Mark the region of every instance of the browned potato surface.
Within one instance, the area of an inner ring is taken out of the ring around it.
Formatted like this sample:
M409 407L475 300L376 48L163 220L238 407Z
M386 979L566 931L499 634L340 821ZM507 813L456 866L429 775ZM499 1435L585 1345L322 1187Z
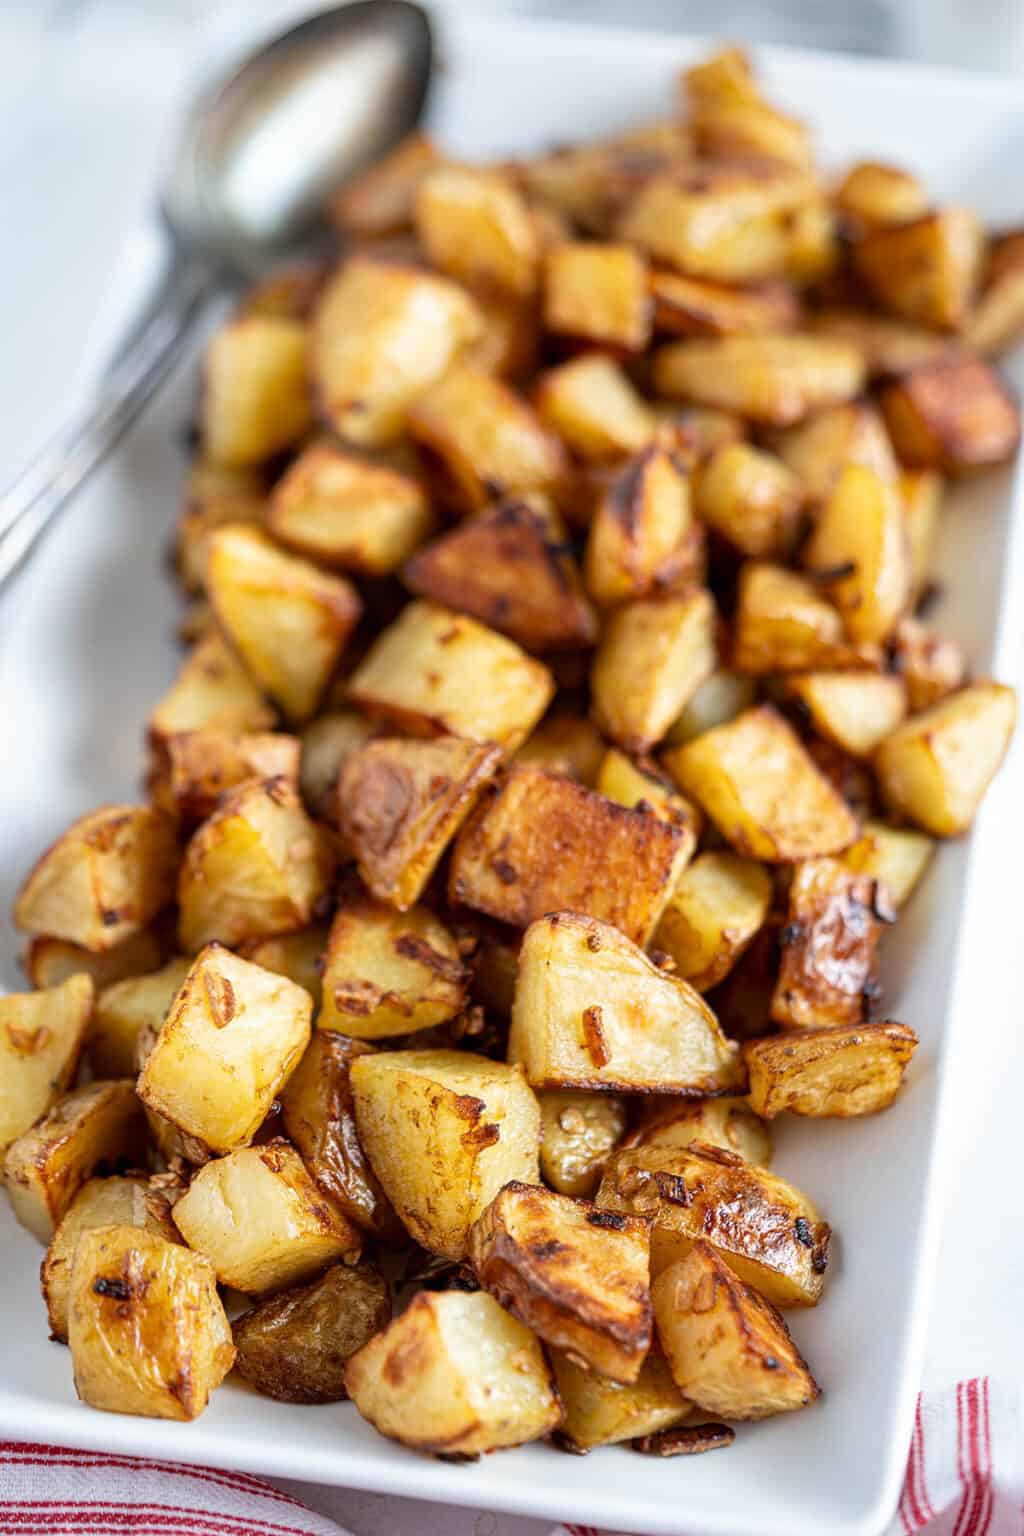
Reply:
M91 977L78 973L50 989L28 994L11 994L0 998L0 1167L8 1147L44 1115L73 1082L89 1029L95 990Z
M561 1194L583 1197L591 1196L597 1188L604 1163L624 1133L627 1122L626 1102L613 1094L551 1090L538 1093L541 1110L540 1170L546 1184Z
M912 468L937 469L950 474L959 474L1006 462L1017 449L1021 434L1020 409L996 373L983 360L966 355L948 355L905 374L884 388L881 401L886 423L901 461Z
M864 1019L869 1001L877 995L877 946L883 923L896 919L886 895L869 876L855 874L836 858L816 858L796 865L790 887L787 922L780 932L781 962L771 1010L773 1019L787 1029L857 1023Z
M919 1040L914 1031L905 1025L888 1022L849 1027L841 1025L792 1033L748 1043L743 1050L750 1074L750 1100L757 1113L769 1119L784 1111L817 1118L828 1117L846 1118L876 1113L890 1105L900 1089L906 1069Z
M653 384L659 394L738 412L759 425L782 427L801 420L809 414L855 397L864 383L863 357L847 343L823 337L783 332L672 342L656 353L653 362Z
M583 1453L603 1445L616 1444L686 1423L696 1415L692 1404L685 1400L674 1382L663 1354L656 1343L645 1359L635 1383L620 1383L585 1367L573 1354L550 1348L549 1355L565 1416L556 1438L574 1453Z
M643 350L650 338L652 301L648 289L647 265L641 254L627 243L565 242L552 245L546 252L544 270L544 323L549 331L588 343L632 352Z
M976 682L907 720L884 742L875 755L875 767L883 798L890 809L912 820L925 831L940 837L954 836L967 830L1008 748L1016 723L1016 701L1013 689L991 682Z
M979 279L983 240L979 222L970 210L950 206L904 222L877 225L853 244L853 266L881 307L903 318L939 329L959 330L968 316Z
M656 441L617 470L599 501L590 523L584 563L586 588L596 602L606 605L646 596L682 582L688 574L698 575L702 549L699 526L693 516L690 478L685 461L670 445Z

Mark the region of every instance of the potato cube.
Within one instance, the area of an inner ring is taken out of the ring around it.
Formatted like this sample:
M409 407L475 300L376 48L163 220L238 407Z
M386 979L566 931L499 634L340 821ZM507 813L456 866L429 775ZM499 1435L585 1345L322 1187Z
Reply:
M179 855L173 819L148 806L113 805L91 812L73 822L38 860L20 888L14 907L14 924L23 931L66 939L94 951L109 951L136 932L172 902Z
M213 629L203 636L189 653L174 683L151 714L148 725L150 738L157 744L175 733L207 728L237 733L268 730L276 724L276 713L264 698L262 692L218 630Z
M522 929L546 912L563 909L586 913L615 924L638 943L647 943L693 843L683 830L646 811L627 809L562 776L531 767L514 766L503 784L487 792L458 836L451 864L449 890L451 902L464 904Z
M845 341L859 350L864 358L870 379L883 379L895 377L929 363L949 352L951 343L949 336L923 326L868 310L841 306L831 307L826 306L814 313L810 321L811 329L817 334Z
M780 332L672 342L661 348L653 358L653 384L659 395L732 410L761 425L782 427L799 421L811 413L853 398L863 387L865 372L862 355L847 343L824 337Z
M1017 720L1014 689L983 680L967 687L903 723L876 751L874 765L882 796L887 806L936 837L955 836L969 829L985 793L1005 755Z
M627 751L644 752L660 741L700 685L714 672L717 657L715 639L716 614L713 600L706 590L700 588L680 597L634 601L615 611L607 621L593 665L591 680L594 714L601 728Z
M782 953L778 978L771 1006L771 1017L786 1029L858 1023L864 1019L868 1001L877 995L877 947L883 923L894 921L895 915L885 894L869 876L852 872L841 860L815 857L796 865L789 891L788 919L779 936Z
M471 615L530 651L575 649L593 644L597 635L596 619L583 592L576 564L552 520L526 500L506 500L420 549L403 567L402 580L414 594Z
M183 948L192 954L214 940L232 947L243 941L297 930L307 925L326 892L330 874L324 843L304 811L294 783L277 778L247 781L226 795L216 811L197 829L186 849L179 881L179 931Z
M277 1094L300 1059L310 1039L312 1003L309 994L285 978L235 956L218 944L209 944L196 957L170 1009L139 1079L138 1092L142 1102L215 1152L227 1153L250 1144Z
M286 546L322 565L369 576L386 575L395 570L434 530L437 524L422 486L411 476L325 443L318 443L306 449L276 484L267 517L267 529Z
M350 754L343 765L338 788L339 822L365 883L374 896L404 912L419 899L448 844L469 813L478 796L502 762L500 747L443 735L432 740L401 740L393 737L370 742Z
M236 948L239 956L268 971L287 978L308 993L313 1000L314 1016L320 1007L322 986L322 962L328 935L328 923L320 922L292 933L266 938L242 941Z
M983 360L966 355L948 355L911 371L885 387L880 401L899 459L910 468L937 469L954 475L1004 463L1015 454L1022 432L1018 405L993 369Z
M693 560L694 546L699 530L692 511L690 478L680 455L656 441L620 468L599 500L589 527L584 566L587 590L598 603L612 604L642 597L682 579Z
M305 727L301 735L300 785L304 800L311 813L318 820L335 826L338 818L337 789L341 766L350 754L378 734L378 726L353 710L339 710L320 715Z
M569 714L550 714L539 724L515 754L516 762L564 774L592 788L606 751L604 739L594 722L587 717Z
M412 224L416 193L424 178L443 161L435 144L427 136L414 133L403 138L393 150L347 181L334 196L330 205L330 215L334 224L347 236L366 239L389 235L408 229Z
M483 322L470 296L453 283L424 271L354 256L344 263L322 292L312 322L310 365L319 412L333 430L352 443L374 446L392 442L402 434L409 409L417 398L443 375L462 348L478 336Z
M315 1404L340 1401L348 1396L343 1379L347 1359L389 1324L392 1312L387 1282L369 1263L351 1267L337 1263L315 1280L267 1298L232 1322L238 1374L261 1394L288 1403Z
M263 532L240 525L229 525L218 530L210 537L207 576L211 599L218 619L256 682L293 719L301 722L313 714L360 615L362 605L354 588L343 578L325 574L314 565L281 552Z
M431 265L468 286L496 287L521 296L532 295L538 283L540 248L538 234L526 201L511 179L495 171L447 164L430 171L420 183L415 198L414 216L416 233Z
M664 738L669 745L682 745L718 725L726 724L756 702L756 686L750 678L741 676L724 668L718 669L698 688Z
M925 871L935 850L934 840L920 833L907 829L890 827L883 822L869 819L864 822L860 837L842 856L843 864L855 873L867 875L884 885L887 898L898 909L906 903Z
M693 856L702 827L703 819L699 811L677 792L670 778L649 758L638 764L614 747L604 754L595 786L598 793L628 808L644 810L658 816L681 829L688 848L686 862Z
M765 921L774 892L770 873L759 863L722 850L704 852L684 870L663 913L654 936L654 947L666 952L675 963L675 974L699 991L706 992L727 975Z
M746 711L736 719L666 753L663 762L683 791L703 808L738 853L769 862L791 862L798 859L842 851L857 836L857 822L849 808L816 766L788 725L769 705Z
M344 885L330 931L324 962L322 1007L317 1028L340 1031L361 1040L411 1033L438 1025L455 1016L466 1003L468 977L454 937L429 908L420 905L402 912L367 895L355 880Z
M465 1458L543 1437L561 1421L561 1408L541 1346L530 1330L509 1315L486 1292L470 1293L417 1293L408 1309L350 1359L345 1370L345 1385L359 1412L382 1434L415 1449L444 1456Z
M195 594L203 593L206 583L206 552L209 533L226 523L263 524L267 509L265 476L262 471L251 469L228 469L199 459L190 466L185 483L184 501L175 532L175 557L178 576L188 592Z
M839 221L833 209L823 197L813 197L794 211L787 226L787 251L784 275L787 281L799 287L810 288L821 285L837 274L843 263L845 251L840 239Z
M509 1182L473 1226L469 1235L469 1258L483 1287L550 1345L566 1350L606 1377L625 1382L635 1382L651 1344L653 1327L649 1289L648 1256L650 1229L646 1219L599 1211L590 1201L578 1201L533 1185Z
M876 1113L888 1107L896 1097L919 1038L907 1025L885 1022L850 1027L845 1025L814 1029L748 1042L743 1051L750 1073L750 1100L757 1113L770 1120L783 1111L816 1118L829 1117L848 1118Z
M733 1152L696 1142L686 1148L648 1147L618 1150L608 1161L595 1202L602 1208L652 1217L651 1270L653 1278L691 1250L704 1237L735 1274L777 1306L814 1306L823 1290L831 1231L804 1193L763 1168L751 1166Z
M307 1172L296 1150L282 1138L261 1145L243 1148L208 1163L196 1173L185 1195L173 1207L173 1219L189 1247L208 1257L221 1283L248 1294L264 1295L307 1280L340 1258L351 1264L358 1258L363 1239L342 1213L328 1201Z
M738 288L683 276L669 270L655 270L649 275L654 307L654 327L657 332L689 336L712 336L783 331L794 328L799 318L799 307L795 293L787 283L778 281Z
M465 1255L470 1226L509 1180L537 1183L540 1116L538 1104L520 1068L463 1052L439 1050L402 1050L360 1055L351 1064L350 1075L360 1141L383 1188L408 1231L423 1247L457 1261Z
M944 480L936 471L922 470L902 470L897 479L902 502L910 572L910 602L911 608L921 599L928 587L933 574L938 518L944 491Z
M80 1189L101 1163L112 1166L123 1160L131 1167L144 1163L146 1142L144 1117L131 1080L100 1080L59 1097L40 1119L7 1147L2 1176L17 1220L46 1245Z
M283 1131L298 1151L315 1183L351 1223L379 1239L393 1242L405 1233L364 1153L356 1133L354 1099L350 1078L352 1061L373 1051L374 1047L333 1031L318 1030L280 1096Z
M1020 230L1011 230L989 242L982 291L965 328L964 340L972 350L984 356L998 355L1017 340L1024 329L1024 241Z
M538 1088L587 1088L639 1093L674 1093L698 1095L743 1087L736 1046L724 1038L713 1014L693 987L660 970L618 928L573 912L557 912L541 918L528 929L522 947L509 1042L509 1059L522 1063L529 1081Z
M536 371L540 358L541 336L539 312L534 299L524 299L496 290L478 292L473 295L482 317L483 328L477 340L466 349L464 360L470 367L491 374L514 385L524 384Z
M0 996L0 1168L7 1148L39 1119L69 1087L74 1079L90 1025L95 991L91 977L79 973L44 991Z
M847 633L855 643L881 643L887 638L909 599L910 573L903 509L896 488L862 465L849 464L842 472L803 551L803 563L823 583L842 616Z
M690 1252L659 1275L652 1288L659 1333L675 1381L687 1399L706 1412L731 1420L754 1420L805 1407L819 1397L819 1390L776 1307L732 1272L709 1242L696 1242Z
M538 1094L541 1110L541 1138L540 1167L545 1183L561 1194L588 1198L596 1190L605 1161L625 1132L627 1117L626 1101L612 1094L553 1090Z
M94 1073L101 1077L130 1077L136 1074L136 1045L141 1030L151 1028L157 1033L190 968L190 961L181 957L174 957L159 970L146 975L127 978L104 989L97 999L94 1019L89 1034L88 1055Z
M696 1143L717 1147L736 1155L746 1162L766 1168L770 1165L773 1153L771 1132L766 1122L754 1113L747 1097L718 1097L692 1101L674 1099L650 1100L622 1145L631 1148L686 1148Z
M293 319L253 314L235 319L218 330L207 347L203 365L201 429L204 456L211 465L224 468L246 468L266 462L298 442L313 425L312 402L306 376L308 347L307 326Z
M963 650L957 641L934 630L910 617L904 617L897 627L891 643L893 664L905 685L910 714L914 714L928 708L964 686L967 678L967 661Z
M620 366L607 355L589 352L543 374L538 382L535 396L537 408L542 418L572 450L586 459L600 460L615 459L643 448L655 436L655 418Z
M178 1420L196 1419L232 1366L235 1352L212 1266L200 1255L134 1225L112 1224L83 1232L75 1251L69 1305L69 1335L76 1393L91 1408Z
M497 742L511 752L519 746L547 708L555 688L549 670L523 653L514 643L468 617L431 603L419 601L408 604L396 621L380 635L350 680L349 693L352 702L373 716L386 718L413 735L426 736L448 733L478 742Z
M969 316L979 278L984 236L976 216L965 208L947 207L895 225L881 225L867 231L852 247L853 268L881 307L903 318L939 329L958 330Z
M281 733L255 733L237 734L206 726L197 730L174 733L156 745L147 785L153 803L186 824L195 824L213 813L223 792L252 777L265 778L284 777L298 781L301 748L297 738Z
M641 254L632 246L625 244L573 241L553 244L546 253L544 272L544 324L549 331L591 344L635 352L643 352L649 340L651 325L651 300L648 290L647 265Z
M860 464L888 482L898 480L899 469L885 425L876 406L863 400L832 407L814 415L807 421L772 434L771 440L774 451L802 484L805 496L814 504L820 505L828 500L846 464Z
M784 567L764 562L748 562L741 568L735 616L733 662L738 671L755 676L804 669L866 667L880 662L879 647L861 643L856 646L847 641L841 616L808 579Z
M908 691L905 683L899 676L858 672L813 672L792 677L788 683L788 691L805 706L815 731L851 756L858 758L868 757L904 718L908 705Z
M835 193L835 204L846 220L856 226L884 226L905 224L924 216L928 210L927 195L919 179L898 167L871 161L862 161L855 164L843 178Z
M548 1351L563 1408L563 1424L556 1438L579 1454L603 1445L619 1443L687 1423L697 1412L676 1387L661 1349L655 1343L647 1357L634 1384L616 1382L585 1367L571 1354L554 1349Z
M792 545L799 527L803 498L802 487L793 472L780 460L745 443L732 443L718 448L702 467L697 478L695 506L698 516L745 556L785 556Z
M72 1270L76 1247L82 1234L96 1228L115 1225L140 1228L173 1243L180 1243L181 1239L171 1219L169 1201L157 1185L141 1174L90 1179L80 1189L57 1227L41 1267L41 1286L47 1309L51 1338L63 1342L68 1341L68 1317Z
M409 413L409 430L427 467L428 481L435 497L460 515L477 513L496 498L535 492L555 492L565 473L566 465L563 447L524 399L491 373L462 362L422 394Z
M86 974L100 990L124 978L138 976L156 970L165 954L162 929L139 929L113 949L101 952L91 951L69 941L43 935L30 939L20 959L21 967L34 989L43 990L56 987L75 975Z

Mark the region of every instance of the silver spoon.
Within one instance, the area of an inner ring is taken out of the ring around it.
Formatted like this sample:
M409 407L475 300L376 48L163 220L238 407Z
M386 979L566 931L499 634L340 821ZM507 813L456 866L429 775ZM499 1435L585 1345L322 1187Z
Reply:
M179 357L191 327L215 290L233 280L258 277L282 262L314 256L326 247L329 232L324 209L333 190L412 131L422 113L431 72L432 38L425 12L407 0L355 0L311 17L270 42L198 97L187 116L167 176L159 211L169 244L166 268L147 304L108 365L93 404L59 433L0 497L0 587L13 575L47 526L134 420Z

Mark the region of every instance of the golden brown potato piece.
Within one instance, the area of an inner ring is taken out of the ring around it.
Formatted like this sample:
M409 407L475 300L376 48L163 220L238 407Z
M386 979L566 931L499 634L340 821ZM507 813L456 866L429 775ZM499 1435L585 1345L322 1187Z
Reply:
M661 1349L655 1343L644 1361L636 1381L630 1384L619 1383L588 1369L571 1354L550 1348L549 1356L565 1415L556 1439L578 1455L602 1445L615 1444L684 1424L694 1417L695 1411L676 1387Z
M390 1323L392 1306L386 1281L369 1263L352 1268L337 1263L316 1280L270 1297L235 1319L232 1326L237 1372L261 1394L288 1403L313 1404L336 1402L347 1397L343 1373L347 1359Z
M411 476L322 442L307 448L275 486L267 518L267 528L282 543L321 565L370 576L385 575L395 570L434 530L437 523L421 485Z
M189 1247L207 1256L221 1283L248 1294L264 1295L307 1280L338 1259L353 1264L360 1254L362 1236L328 1200L314 1183L295 1149L281 1138L262 1145L243 1148L206 1164L193 1178L187 1192L173 1207L173 1219Z
M351 1358L345 1368L345 1385L359 1412L383 1435L424 1452L465 1459L544 1436L561 1421L561 1407L541 1346L529 1329L505 1312L488 1293L419 1292L406 1311Z
M182 1241L170 1217L170 1203L157 1185L140 1174L90 1179L80 1189L57 1227L41 1267L41 1287L47 1310L51 1338L67 1343L69 1300L73 1260L80 1235L95 1228L114 1225L136 1227L155 1234L172 1243Z
M147 787L154 804L186 824L194 824L213 814L222 793L253 777L264 778L284 777L298 782L300 763L300 743L296 737L280 733L234 733L210 727L174 733L164 739L155 752Z
M453 1018L466 1003L468 978L455 938L429 908L418 905L402 913L368 895L356 880L344 883L324 955L323 1003L317 1027L368 1040L424 1030Z
M604 739L593 721L583 716L568 714L547 715L514 755L517 762L565 774L589 787L594 787L606 751Z
M399 142L395 149L346 183L333 197L330 206L330 217L343 234L357 238L373 238L401 232L412 226L416 194L424 178L443 161L435 144L426 135L410 134Z
M906 903L925 871L935 850L934 839L909 829L892 827L881 821L869 819L864 822L859 839L842 856L843 864L855 873L870 876L884 886L887 897L897 909Z
M937 837L955 836L968 830L986 791L1006 754L1016 721L1016 701L1013 689L993 682L978 681L905 721L876 752L874 764L882 796L888 807Z
M583 592L576 564L549 517L527 500L510 499L459 526L419 550L403 567L402 581L415 594L472 616L531 651L575 649L593 644L597 636L596 618Z
M539 220L557 232L558 238L566 241L577 227L589 235L612 238L620 214L638 190L655 170L689 158L693 148L684 125L672 124L651 125L638 131L639 137L630 135L594 144L577 145L524 162L520 170Z
M700 686L688 702L666 735L665 741L671 746L682 745L718 725L726 724L754 704L756 697L756 686L752 680L720 667Z
M650 338L652 305L648 287L647 265L642 255L629 244L571 241L552 245L546 252L544 270L544 321L546 330L591 344L629 352L643 352Z
M896 488L864 465L848 464L843 470L820 515L803 553L803 564L811 571L840 611L848 635L856 643L881 643L888 637L909 599L910 571L903 508Z
M823 197L814 197L796 209L788 222L788 245L785 269L785 278L798 287L810 287L824 282L835 274L842 264L843 254L837 217Z
M335 825L338 817L337 788L341 767L350 754L378 734L378 726L353 710L337 710L318 716L305 727L300 737L301 749L300 784L303 797L312 814L317 820Z
M685 277L672 271L654 270L649 277L654 306L654 329L659 332L687 336L715 336L783 331L794 328L799 318L799 306L792 288L784 282L772 282L741 288Z
M487 792L460 832L452 859L449 888L451 902L464 904L522 929L546 912L562 909L586 913L614 924L641 945L648 940L693 843L680 829L650 813L623 807L562 776L527 766L514 766L502 785Z
M208 548L207 582L216 617L256 682L294 720L301 722L313 714L360 616L362 606L355 588L342 577L327 575L311 563L281 552L263 532L240 525L227 525L211 535Z
M466 349L463 360L472 368L491 374L515 386L524 384L534 375L539 362L542 338L538 305L533 298L524 300L500 291L473 294L481 315L483 328L477 340Z
M694 575L699 579L702 553L699 527L693 515L690 478L681 456L668 445L656 441L619 469L598 501L590 526L583 567L587 589L596 602L609 605L642 597Z
M876 1113L888 1107L895 1099L918 1041L916 1033L904 1024L886 1022L849 1027L844 1025L802 1031L750 1042L743 1048L750 1074L750 1098L756 1112L769 1120L785 1110L803 1116L848 1118Z
M815 333L850 343L862 353L871 378L894 377L932 361L950 350L951 337L923 326L868 310L839 306L818 309L810 317L810 327Z
M654 1099L647 1102L637 1123L622 1143L623 1148L685 1148L696 1142L721 1148L740 1157L746 1162L766 1168L770 1166L773 1153L771 1132L767 1124L754 1113L747 1097L719 1097L691 1101L676 1099Z
M653 385L658 394L735 411L760 425L781 427L795 423L811 413L853 398L863 387L865 372L862 355L849 344L826 337L780 332L683 341L666 344L653 358Z
M908 687L899 676L861 672L813 672L796 676L788 680L788 691L805 706L815 730L851 756L858 758L868 757L903 719L908 709Z
M359 1139L384 1190L412 1237L431 1251L456 1260L465 1255L469 1229L500 1189L511 1180L537 1183L540 1109L520 1067L491 1061L467 1052L439 1050L400 1050L360 1055L352 1062L350 1072Z
M648 1255L650 1228L646 1219L599 1211L590 1201L579 1201L533 1185L509 1182L471 1228L467 1252L481 1285L548 1344L571 1353L602 1375L623 1382L635 1382L651 1344L653 1328L649 1288Z
M240 318L256 315L303 320L307 320L312 306L326 275L322 266L296 265L277 269L267 277L258 281L244 293L235 310L235 315Z
M705 810L738 853L769 862L787 862L843 850L857 837L857 820L826 778L821 774L789 726L771 706L760 706L664 755L663 762L683 791Z
M899 475L898 482L903 508L910 572L910 602L912 607L919 601L928 587L933 571L938 518L946 482L937 472L926 470L902 470Z
M7 1148L39 1119L70 1086L75 1077L90 1024L95 992L93 980L86 974L78 974L44 991L0 996L0 1168Z
M656 421L648 405L635 389L628 376L612 358L600 353L588 352L543 374L536 385L535 401L542 419L575 453L588 460L613 460L642 449L654 436Z
M888 428L901 461L912 468L938 469L950 474L960 474L1006 462L1016 451L1020 437L1020 413L1017 404L993 369L981 359L965 355L948 355L922 366L887 385L880 399Z
M90 977L98 991L122 979L150 973L158 967L166 952L162 928L153 929L141 929L111 950L99 952L88 950L67 940L41 935L30 939L21 957L20 964L33 988L40 990L56 987L74 975L84 974Z
M326 892L331 872L322 840L304 810L294 782L277 779L247 781L225 796L216 811L198 828L187 846L178 883L179 932L183 949L192 954L214 939L231 947L241 942L298 930L308 924Z
M976 216L966 208L948 207L899 224L878 226L867 231L853 246L852 258L855 271L881 307L900 317L942 330L959 330L968 317L979 280L984 237Z
M16 1219L46 1245L80 1189L102 1162L111 1168L121 1162L136 1168L144 1163L146 1142L144 1117L131 1080L99 1080L59 1097L41 1118L7 1147L3 1170L3 1179Z
M210 944L197 956L168 1012L138 1081L138 1094L143 1103L216 1153L227 1153L250 1144L276 1097L299 1061L310 1040L312 1001L308 993L288 980L236 956L218 944Z
M808 131L804 123L773 108L762 100L720 100L700 103L695 107L692 125L698 149L712 158L762 157L804 169L812 164L812 154Z
M771 1007L771 1017L786 1029L856 1024L864 1020L868 1001L877 995L877 947L883 924L894 920L895 914L885 893L870 876L853 873L841 860L817 857L797 864L790 886L787 922L780 932L781 964Z
M198 594L206 589L206 546L209 533L225 523L263 523L267 509L266 483L262 471L250 469L228 469L199 459L190 466L185 483L184 501L175 532L175 555L177 574L187 591Z
M135 1076L136 1044L141 1031L147 1029L157 1033L190 968L190 961L181 957L174 957L158 970L146 975L128 978L104 989L97 999L94 1018L89 1033L88 1056L93 1071L97 1076L111 1078Z
M374 1047L333 1031L317 1030L296 1070L292 1073L280 1097L283 1130L300 1154L314 1182L351 1223L379 1239L392 1242L405 1234L360 1144L356 1133L354 1099L349 1074L354 1060L373 1051Z
M69 1335L76 1393L83 1402L103 1410L179 1420L193 1420L204 1410L210 1394L230 1371L235 1356L230 1327L218 1294L213 1268L204 1257L134 1225L114 1224L83 1232L75 1251L69 1305Z
M214 728L236 733L270 730L276 722L276 713L219 631L214 629L203 635L189 653L174 683L151 714L148 725L151 740L158 743L174 733L203 728Z
M774 563L750 561L741 568L734 624L733 664L740 672L756 676L809 669L860 668L879 664L881 657L878 647L861 642L854 646L846 637L840 613L808 578Z
M431 265L466 285L496 288L527 297L537 288L539 276L540 240L527 203L511 179L493 170L447 165L430 171L419 184L415 197L414 220L416 233Z
M623 1092L701 1094L741 1089L743 1082L735 1045L724 1038L713 1014L693 988L658 968L614 926L571 912L557 912L541 918L528 929L523 943L508 1048L510 1060L522 1062L529 1080L537 1088L588 1088Z
M425 463L429 484L436 498L460 515L474 514L498 497L556 491L566 471L563 447L529 404L498 378L478 366L460 363L422 394L409 413L409 430Z
M714 671L717 658L715 633L716 615L713 599L705 589L695 589L682 596L634 601L615 611L607 621L591 672L592 706L600 728L627 751L643 753L660 741L697 689Z
M675 1381L688 1400L706 1412L734 1420L755 1420L808 1406L821 1394L777 1309L735 1275L709 1243L696 1242L690 1253L670 1266L655 1281L652 1292L659 1333Z
M1013 230L990 241L982 290L974 309L965 328L964 340L971 349L985 356L998 355L1019 339L1024 327L1024 241L1021 230Z
M604 754L595 786L599 794L631 809L640 809L656 815L682 830L687 847L686 864L695 850L704 820L699 811L676 790L670 778L650 759L645 757L639 765L616 748L611 748Z
M627 1121L626 1101L612 1094L554 1090L540 1093L541 1119L540 1169L545 1182L558 1193L578 1197L590 1197L596 1189L605 1161L624 1133Z
M402 433L410 407L449 367L459 352L480 333L483 321L469 295L457 285L425 271L354 256L345 262L323 290L313 316L309 365L319 414L344 440L371 447L395 441Z
M654 1277L691 1250L696 1241L705 1238L734 1273L777 1306L814 1306L823 1289L831 1231L809 1199L799 1190L765 1169L750 1165L732 1151L695 1142L686 1148L646 1147L619 1150L610 1157L596 1199L598 1207L652 1217L651 1272Z
M697 477L695 506L698 516L745 556L785 556L792 546L800 524L804 492L795 474L780 460L743 442L720 446L702 466Z
M653 940L655 947L667 953L675 963L675 974L699 991L706 992L726 976L765 921L774 892L770 873L759 863L722 850L704 852L684 870L661 917Z
M822 504L829 498L846 464L861 464L887 482L898 480L898 466L884 423L876 407L869 402L857 401L836 406L816 414L807 421L772 434L773 449L802 484L805 495L814 504Z
M836 189L835 202L839 211L853 228L900 225L922 218L928 212L928 199L924 188L915 176L897 167L873 161L861 161L850 168Z
M172 901L179 856L174 822L167 814L147 806L108 805L75 820L40 857L19 890L13 913L15 925L22 931L65 939L94 951L110 951L143 927Z
M967 679L967 659L959 642L910 617L903 617L897 627L890 643L893 664L905 686L910 713L916 713L929 707L962 687Z
M350 700L375 717L387 718L408 733L424 737L448 733L478 742L497 742L511 752L520 745L545 711L555 689L549 671L512 642L466 616L426 601L410 602L395 623L382 632L349 682Z
M314 1015L320 1006L322 985L322 958L327 944L328 924L324 922L314 924L293 933L267 938L242 941L237 947L237 954L270 972L283 976L308 992L313 1001Z
M293 319L257 314L238 317L218 330L207 347L203 367L201 429L204 459L220 468L246 468L263 463L297 443L313 425L312 403L306 375L308 347L307 326Z

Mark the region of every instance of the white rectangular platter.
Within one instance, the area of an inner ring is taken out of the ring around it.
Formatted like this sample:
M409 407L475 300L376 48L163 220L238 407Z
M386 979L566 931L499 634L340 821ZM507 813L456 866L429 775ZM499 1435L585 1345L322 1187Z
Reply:
M986 838L985 821L971 840L945 847L885 952L886 1015L912 1023L923 1038L906 1091L890 1113L864 1122L786 1125L779 1132L778 1168L815 1198L838 1234L824 1302L814 1313L791 1315L795 1334L825 1392L813 1410L742 1429L731 1451L694 1460L657 1462L614 1448L580 1460L539 1445L460 1467L424 1460L377 1437L349 1405L303 1409L279 1405L232 1385L219 1392L199 1424L181 1425L98 1414L75 1402L67 1350L48 1341L37 1281L40 1249L0 1207L4 1284L0 1315L0 1436L138 1453L671 1536L876 1536L896 1502L921 1366L929 1275L936 1253L944 1123L950 1129L956 1049L977 1022L967 1004L979 979L970 936L980 914L978 843ZM162 561L183 470L177 435L188 414L194 376L186 371L169 388L46 544L16 591L0 600L0 911L7 913L21 872L69 819L95 804L136 795L141 771L141 722L178 664L172 638L176 601ZM470 156L524 150L608 130L671 108L673 73L704 45L673 37L466 16L445 19L433 124L447 145ZM1024 142L1024 98L1014 85L827 56L767 51L759 58L771 95L815 124L827 163L868 155L912 166L942 199L962 198L994 221L1024 221L1019 169ZM944 517L940 574L946 591L938 619L965 643L975 670L1013 679L1024 621L1024 539L1009 537L1020 498L1019 477L1004 473L960 490ZM21 986L14 935L0 918L0 976L9 989Z

